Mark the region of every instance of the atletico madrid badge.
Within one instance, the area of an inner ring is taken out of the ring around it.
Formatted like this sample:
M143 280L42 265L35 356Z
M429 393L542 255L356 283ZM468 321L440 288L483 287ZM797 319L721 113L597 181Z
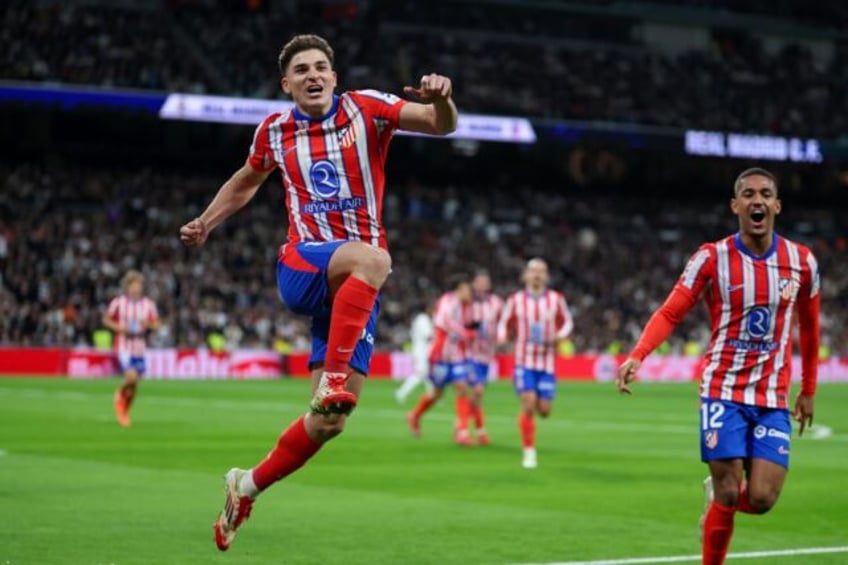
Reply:
M717 446L719 438L718 437L718 430L710 430L705 433L705 444L708 449L713 449Z

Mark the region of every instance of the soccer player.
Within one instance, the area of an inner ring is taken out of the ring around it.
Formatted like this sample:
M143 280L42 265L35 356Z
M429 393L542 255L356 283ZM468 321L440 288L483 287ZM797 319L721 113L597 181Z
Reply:
M734 527L734 513L764 514L773 507L783 487L788 467L791 427L788 405L790 381L793 316L797 313L802 364L802 384L792 414L800 423L799 436L813 420L819 338L820 281L817 260L807 247L779 236L774 230L775 218L781 210L776 177L760 167L743 171L736 180L730 208L738 218L739 232L712 243L703 244L691 258L664 304L652 315L634 349L618 369L616 380L619 392L631 394L629 385L636 377L641 363L672 331L703 294L712 319L711 341L704 358L700 395L701 459L709 465L710 476L705 480L707 507L702 520L702 563L709 565L724 563Z
M426 391L415 407L407 416L407 421L414 436L420 437L420 418L442 397L447 386L452 385L456 395L455 403L457 416L455 428L455 442L459 445L469 446L473 444L468 431L468 421L470 413L470 405L467 389L468 369L467 346L473 336L471 313L471 288L467 279L458 275L452 278L451 290L439 297L434 307L434 321L435 335L429 356L430 368L429 377L433 385L432 390Z
M419 88L405 87L403 91L421 102L408 102L390 94L371 90L351 91L336 95L337 77L333 67L333 50L323 38L313 35L296 35L283 48L278 58L282 90L293 98L294 109L271 114L257 127L246 163L225 182L204 212L181 228L180 237L188 246L200 246L221 222L247 204L274 169L280 169L289 224L288 241L280 248L277 275L280 296L293 312L312 317L312 397L307 414L296 419L283 433L266 458L250 470L230 469L225 478L226 504L215 525L216 542L221 551L229 548L241 523L248 517L255 496L302 466L329 440L340 434L361 390L370 366L380 291L392 267L381 217L385 179L384 166L391 137L397 128L440 136L454 131L457 119L450 78L435 74L422 76Z
M410 329L411 353L413 360L413 374L408 376L397 390L395 394L396 398L399 403L405 402L410 393L421 383L426 383L428 387L432 386L428 379L429 369L429 355L434 333L433 320L427 311L421 311L414 318Z
M129 270L122 279L123 293L111 300L101 322L116 334L115 344L120 370L123 376L123 382L114 394L114 409L119 424L125 427L130 425L129 411L136 395L139 378L146 372L145 362L146 336L147 330L157 330L160 324L159 317L155 303L143 294L144 288L144 278L141 272L134 270Z
M535 443L535 413L545 419L550 415L556 387L556 380L554 370L555 354L558 342L567 338L573 329L573 320L563 294L548 288L549 270L546 261L540 258L532 258L526 265L523 275L525 288L510 295L505 304L498 323L497 342L504 345L514 335L515 343L515 360L514 383L516 391L520 397L521 409L518 421L523 447L522 467L529 469L536 468L538 464Z
M491 279L488 273L484 271L479 271L472 280L471 285L473 298L472 305L472 317L475 333L469 345L469 385L471 389L471 415L476 431L477 442L481 445L488 445L490 440L484 426L483 397L495 351L496 331L503 300L491 292Z

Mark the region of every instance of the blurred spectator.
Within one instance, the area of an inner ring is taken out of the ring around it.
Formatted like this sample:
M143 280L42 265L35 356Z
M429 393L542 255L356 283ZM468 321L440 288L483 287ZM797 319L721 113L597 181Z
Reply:
M277 297L274 266L285 229L275 187L261 190L252 204L213 234L204 249L190 252L181 245L176 234L181 222L199 212L195 203L205 201L221 180L198 175L31 165L0 166L0 231L10 235L0 278L0 344L49 345L91 344L93 331L99 327L102 307L118 289L120 273L131 267L144 270L148 294L159 305L163 326L153 340L156 346L202 347L210 333L221 334L228 347L308 348L309 329L304 319L288 313ZM501 185L445 188L420 185L388 186L396 211L386 216L394 269L385 287L378 331L378 347L399 350L408 339L408 322L442 286L448 273L482 267L488 270L500 295L514 287L527 257L544 256L551 266L552 285L566 293L575 321L574 352L604 351L613 346L627 350L701 241L717 239L736 229L723 198L706 206L686 201L687 194L648 202L643 195L567 195L556 187L527 187L504 179ZM846 217L836 208L807 208L795 200L778 219L778 232L811 246L820 260L823 275L822 334L833 355L848 355L848 252ZM678 353L706 345L706 312L697 307L669 340L668 351Z
M639 41L637 11L623 17L614 4L606 11L529 8L516 3L368 2L345 2L340 10L328 9L324 3L291 1L271 10L251 10L245 4L210 0L180 1L136 5L140 3L12 2L4 8L0 76L5 78L177 91L204 92L259 97L281 97L276 57L281 45L296 32L317 32L338 46L335 63L343 90L368 86L393 92L435 69L453 78L457 101L462 110L560 119L618 121L679 128L760 132L802 137L839 137L848 129L848 46L844 40L829 40L832 56L815 55L809 48L787 40L782 47L769 49L751 33L707 29L711 42L702 48L670 54ZM841 3L756 2L746 6L729 0L687 1L691 10L757 13L772 20L782 17L789 31L796 17L827 31L848 20L848 9ZM661 8L654 7L640 16L646 18Z

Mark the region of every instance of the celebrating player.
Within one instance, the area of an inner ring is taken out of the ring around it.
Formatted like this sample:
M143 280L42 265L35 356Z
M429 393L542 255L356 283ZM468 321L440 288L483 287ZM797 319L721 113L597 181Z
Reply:
M480 445L488 445L490 440L484 426L483 397L495 351L496 330L501 309L503 305L503 300L491 292L491 279L487 272L481 271L476 274L471 283L473 299L472 304L472 317L475 333L469 345L469 356L470 364L468 381L471 388L471 416L475 426L477 440Z
M293 97L295 108L268 116L256 130L246 163L222 187L203 213L180 229L181 238L188 246L201 246L214 228L247 203L274 169L280 169L289 223L288 242L280 248L277 276L280 295L291 311L312 317L312 350L310 360L314 390L308 413L292 422L265 459L250 470L232 469L225 475L226 505L214 526L218 549L227 550L259 493L305 464L327 441L341 433L348 415L354 407L371 362L380 290L391 270L391 262L381 218L385 179L384 166L390 139L397 128L441 136L454 131L457 119L450 79L436 74L423 75L419 88L405 87L404 92L419 99L421 103L408 102L390 94L369 90L334 93L337 83L332 47L322 38L314 35L297 35L286 44L279 55L282 90Z
M797 309L802 366L802 385L793 410L802 434L813 419L817 371L820 289L818 263L809 248L775 234L774 222L781 209L775 176L762 168L750 168L741 173L736 180L730 206L739 223L739 232L716 242L705 244L693 255L664 304L653 314L628 359L619 367L616 380L619 391L630 394L630 384L636 377L642 361L665 340L703 293L712 319L712 340L704 358L701 388L701 459L709 465L710 476L704 481L708 506L702 519L702 563L716 565L724 563L734 527L734 513L763 514L773 507L781 491L788 467L791 426L787 404L790 382L793 313Z
M102 320L104 325L116 334L115 343L119 366L124 380L114 394L114 409L118 422L125 427L130 425L129 411L136 395L139 377L145 373L146 331L158 329L160 323L156 305L151 299L143 295L144 279L142 273L136 270L130 270L124 276L122 281L123 293L110 301Z
M523 451L522 467L530 469L537 467L537 454L535 446L535 413L546 419L550 414L556 387L556 380L554 372L554 357L558 342L567 338L573 329L573 320L563 294L548 288L549 274L547 263L541 257L529 260L523 274L525 288L509 296L504 307L498 324L497 335L498 343L506 343L514 334L515 338L515 364L514 381L516 392L520 395L521 407L518 423L522 439Z
M407 377L395 393L396 398L399 403L403 403L412 391L421 383L426 383L432 387L428 379L429 371L429 355L434 333L433 322L428 312L422 310L414 318L410 329L411 353L413 360L413 374Z
M423 395L414 409L406 417L413 435L420 436L420 419L442 396L447 385L452 385L456 394L456 409L455 442L460 445L473 445L468 430L470 407L467 390L467 376L468 370L467 347L473 335L471 312L471 287L466 278L456 275L453 279L452 289L438 298L434 310L434 322L435 334L430 353L430 379L434 387Z

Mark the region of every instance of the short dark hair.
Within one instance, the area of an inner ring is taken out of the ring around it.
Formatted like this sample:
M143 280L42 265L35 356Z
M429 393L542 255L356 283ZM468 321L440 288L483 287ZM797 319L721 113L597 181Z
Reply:
M778 184L776 176L768 170L758 167L752 167L745 170L737 176L733 186L734 190L734 196L737 194L741 181L747 177L756 175L763 176L770 179L774 183L775 189L777 192Z
M300 34L293 37L284 45L280 52L278 59L279 68L282 75L286 75L286 70L293 57L300 52L312 49L317 49L323 52L327 57L332 68L334 62L334 52L332 48L326 40L318 35L310 34Z
M457 289L463 284L469 284L469 279L466 273L458 273L453 273L446 277L446 285L448 289L453 290Z

